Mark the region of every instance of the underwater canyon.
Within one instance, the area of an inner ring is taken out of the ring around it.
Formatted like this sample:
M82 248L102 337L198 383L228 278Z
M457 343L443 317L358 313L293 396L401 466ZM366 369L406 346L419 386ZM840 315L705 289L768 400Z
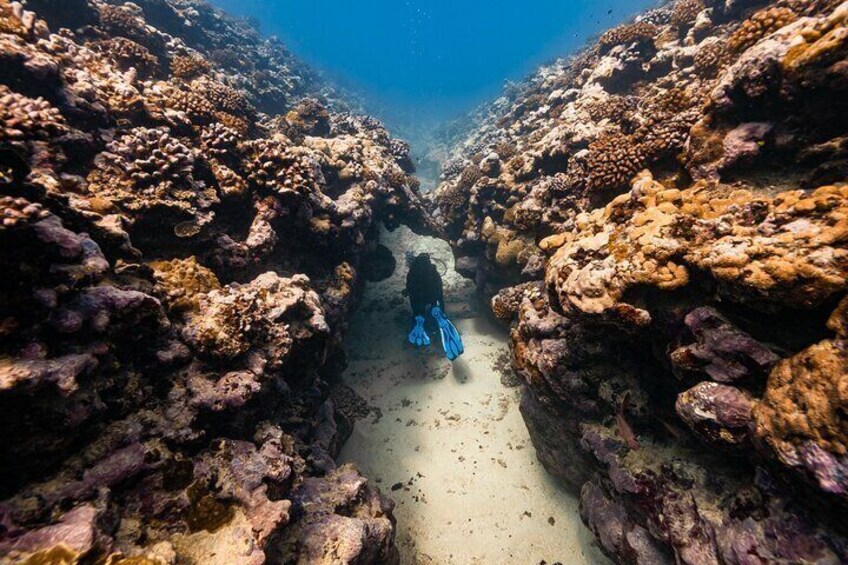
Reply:
M505 88L503 94L429 134L425 147L413 147L368 113L368 101L305 63L280 42L200 0L0 0L0 564L176 565L181 564L581 563L668 564L847 563L848 555L848 3L835 0L675 0L643 12ZM434 346L418 351L405 341L411 318L403 294L404 254L429 252L443 269L447 311L464 337L467 352L452 364ZM416 177L416 155L427 154L439 165L438 178Z

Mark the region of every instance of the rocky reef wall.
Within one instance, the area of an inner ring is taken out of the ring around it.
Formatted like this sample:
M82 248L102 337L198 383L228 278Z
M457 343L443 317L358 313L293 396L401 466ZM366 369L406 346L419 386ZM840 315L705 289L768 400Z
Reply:
M455 150L435 197L437 218L450 237L462 271L491 295L494 315L512 324L513 363L525 381L522 411L543 465L581 496L581 516L608 555L618 563L838 563L847 561L848 463L847 361L848 203L848 3L824 0L741 1L678 0L607 32L577 56L548 65L486 108L483 122Z
M337 468L332 459L342 439L326 381L344 362L339 343L365 278L380 271L379 224L430 228L404 142L391 139L378 121L346 112L347 99L275 42L218 13L200 0L91 1L87 0L30 0L26 5L0 0L0 430L0 563L99 563L124 564L310 562L396 562L392 505L351 466Z

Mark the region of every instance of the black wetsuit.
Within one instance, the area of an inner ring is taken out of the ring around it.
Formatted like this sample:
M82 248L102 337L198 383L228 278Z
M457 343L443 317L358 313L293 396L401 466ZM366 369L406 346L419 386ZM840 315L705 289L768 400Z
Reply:
M442 280L436 267L431 261L428 254L423 253L414 258L407 273L406 288L414 316L421 316L427 318L428 308L438 304L443 307L444 301Z

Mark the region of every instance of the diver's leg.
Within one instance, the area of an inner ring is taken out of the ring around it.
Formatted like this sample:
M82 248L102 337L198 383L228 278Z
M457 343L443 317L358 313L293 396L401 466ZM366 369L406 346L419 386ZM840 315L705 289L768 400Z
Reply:
M464 346L461 337L453 324L447 319L440 305L432 307L430 313L439 325L443 348L448 359L452 361L464 353Z
M408 341L412 344L418 347L429 346L431 341L424 327L425 320L424 316L419 315L414 318L415 324L408 336Z

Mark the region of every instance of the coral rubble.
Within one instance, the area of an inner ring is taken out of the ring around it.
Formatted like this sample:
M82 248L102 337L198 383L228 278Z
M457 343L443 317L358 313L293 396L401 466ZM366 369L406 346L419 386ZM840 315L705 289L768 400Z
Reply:
M578 55L545 67L479 112L468 138L456 145L434 198L436 217L453 244L458 266L491 296L495 317L512 322L512 361L525 381L522 411L542 464L581 497L583 519L610 558L621 563L835 563L848 561L844 516L848 508L848 420L846 416L846 294L848 282L848 4L830 1L729 2L677 0L608 32Z
M397 562L392 504L353 467L336 468L333 458L341 442L326 378L340 365L340 340L365 278L371 278L380 222L426 230L432 228L409 166L407 145L391 138L377 121L350 112L356 105L289 54L283 46L230 19L199 0L143 0L124 2L31 0L27 5L0 0L0 423L0 563L172 563Z

